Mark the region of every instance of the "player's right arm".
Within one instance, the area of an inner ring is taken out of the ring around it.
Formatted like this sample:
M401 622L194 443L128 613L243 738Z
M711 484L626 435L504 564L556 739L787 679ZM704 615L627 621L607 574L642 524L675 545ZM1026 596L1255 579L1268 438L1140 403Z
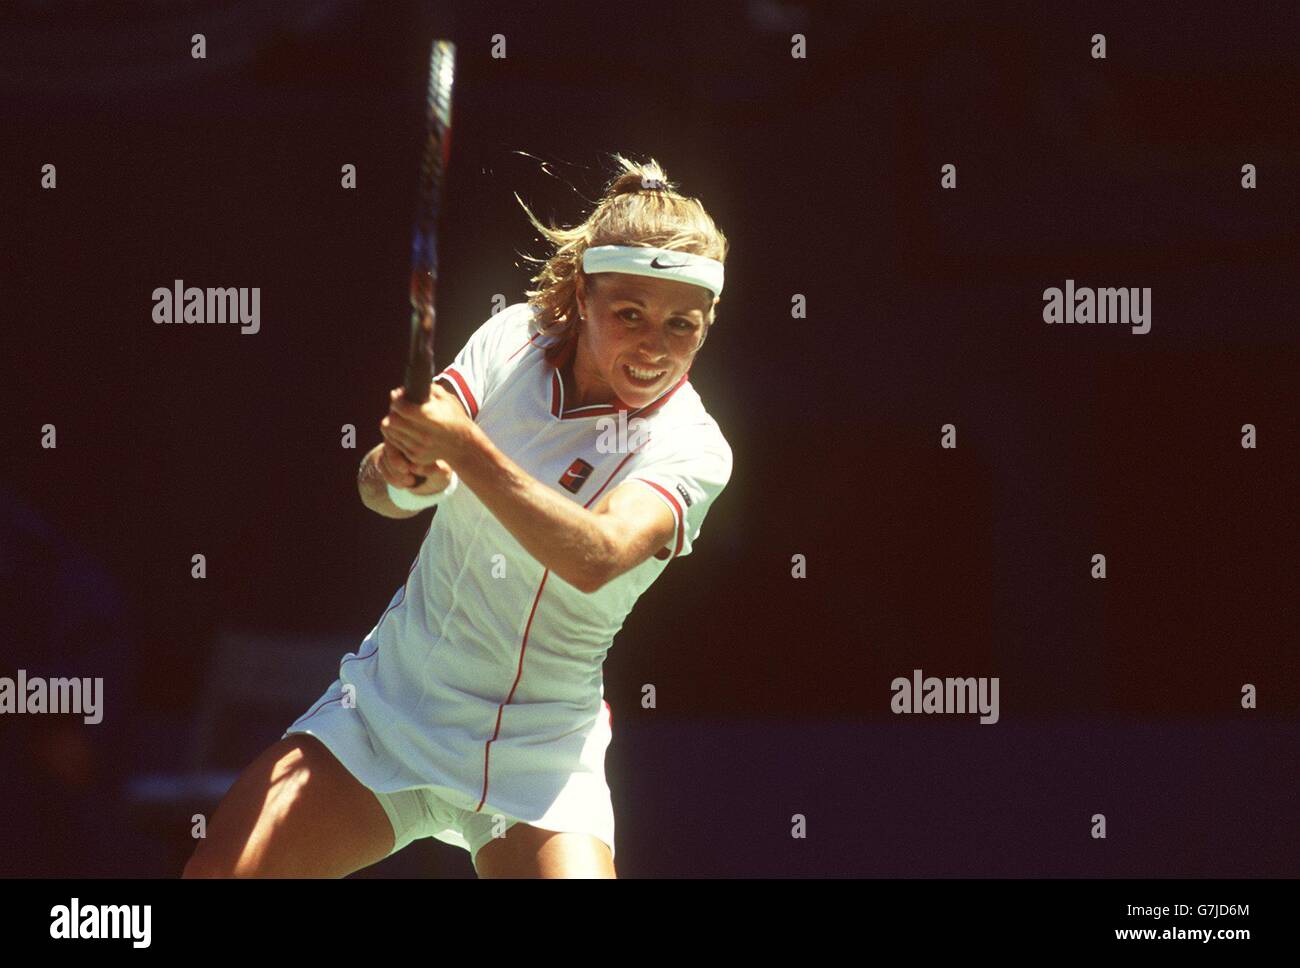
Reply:
M386 443L381 443L364 456L360 466L358 476L358 487L361 499L365 507L383 516L391 518L406 518L414 516L420 512L398 508L392 501L387 492L387 482L383 468L388 462L385 456Z
M528 322L532 312L527 303L520 303L494 314L478 327L452 363L434 377L434 381L458 399L470 420L476 419L479 409L499 381L503 366L511 354L523 348L528 337ZM386 517L401 519L416 516L420 512L403 510L392 503L385 485L411 489L413 484L412 467L399 450L390 445L382 444L365 456L359 469L358 485L363 505ZM444 478L439 470L432 470L435 476L413 491L417 494L438 491L450 482L449 474ZM413 472L430 479L431 470L415 468Z
M421 511L400 509L392 501L387 490L387 484L392 483L395 487L412 489L416 472L428 479L414 493L433 493L448 485L451 475L438 467L414 468L400 452L385 442L377 446L363 458L358 475L358 487L362 502L369 509L385 517L402 519L417 516Z

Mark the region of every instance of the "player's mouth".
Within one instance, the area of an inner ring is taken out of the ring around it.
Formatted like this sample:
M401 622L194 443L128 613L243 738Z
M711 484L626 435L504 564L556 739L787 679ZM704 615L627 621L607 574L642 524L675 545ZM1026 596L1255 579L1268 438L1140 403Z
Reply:
M623 372L634 386L642 388L649 388L658 384L668 372L666 369L654 369L635 367L628 364L623 364Z

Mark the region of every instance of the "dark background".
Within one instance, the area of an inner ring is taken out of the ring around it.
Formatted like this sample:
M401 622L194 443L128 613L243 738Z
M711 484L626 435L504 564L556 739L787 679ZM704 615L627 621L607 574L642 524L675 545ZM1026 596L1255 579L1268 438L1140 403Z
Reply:
M360 506L354 476L401 375L412 206L428 38L447 33L458 42L454 143L441 242L438 360L448 360L491 312L495 293L519 302L541 245L512 193L547 219L578 221L611 175L608 152L658 159L685 193L700 197L732 243L718 322L691 378L734 448L735 471L693 551L643 596L611 651L604 677L616 724L609 760L621 875L1295 875L1300 864L1296 571L1300 125L1300 6L1206 5L871 4L870 9L792 2L603 4L208 2L9 4L0 9L2 324L6 370L1 674L105 676L105 722L0 720L6 775L0 874L177 875L189 847L189 814L211 808L180 783L222 635L314 643L334 660L361 640L404 577L428 523L386 521ZM889 682L917 668L935 676L1000 676L1001 720L891 715ZM261 288L262 332L153 324L151 291L173 283ZM1044 325L1042 290L1071 278L1080 286L1151 287L1152 330ZM221 721L214 765L237 771L305 708L296 698L275 709L240 708ZM364 874L471 874L467 853L426 840ZM174 778L183 810L139 793L147 776ZM42 164L58 165L58 190L40 189ZM941 424L958 426L958 449L939 448ZM1239 708L1245 682L1259 687L1259 709ZM1092 814L1107 814L1107 840L1089 838ZM192 33L207 35L208 59L190 59ZM957 165L957 190L939 189L943 164ZM1241 424L1258 427L1258 449L1241 449ZM794 32L807 35L808 59L789 57ZM1089 57L1092 33L1106 34L1108 58ZM207 580L189 577L193 553L208 557ZM344 163L358 166L357 190L339 187ZM1242 164L1257 166L1259 188L1240 188ZM793 293L807 296L808 318L789 318ZM1107 580L1089 577L1094 553L1107 555ZM808 817L808 839L790 838L792 815ZM38 446L45 423L58 427L58 449ZM640 708L642 684L656 685L658 708ZM338 446L347 423L358 426L357 450ZM791 555L807 555L807 578L791 578ZM330 680L304 676L305 703ZM491 58L492 34L506 36L507 58Z

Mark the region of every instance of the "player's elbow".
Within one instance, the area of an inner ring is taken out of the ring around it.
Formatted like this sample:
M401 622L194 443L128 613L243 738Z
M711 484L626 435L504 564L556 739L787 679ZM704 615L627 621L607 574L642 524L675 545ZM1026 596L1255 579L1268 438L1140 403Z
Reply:
M577 589L585 594L593 594L598 591L611 580L612 576L604 568L593 568L589 567L580 574L574 576L574 579L570 581Z
M576 581L570 583L586 594L593 594L625 572L633 562L628 559L631 550L626 530L607 516L597 514L599 540L598 544L599 550L585 561Z
M602 549L600 554L594 555L582 562L580 567L569 582L585 594L593 594L601 589L620 573L618 565L618 554L612 542L608 542Z

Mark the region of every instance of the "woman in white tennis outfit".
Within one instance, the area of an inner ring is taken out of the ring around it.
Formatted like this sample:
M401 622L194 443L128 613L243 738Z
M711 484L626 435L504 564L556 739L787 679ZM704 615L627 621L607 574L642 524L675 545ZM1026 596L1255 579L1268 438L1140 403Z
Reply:
M428 403L417 407L393 390L380 444L363 462L359 485L367 506L388 517L410 517L438 507L407 579L359 647L341 660L338 678L238 780L219 808L185 876L343 876L428 835L468 849L479 876L614 876L614 815L603 768L614 712L604 698L603 659L636 600L674 558L690 553L706 512L731 477L732 451L687 377L715 316L728 244L698 201L676 194L654 161L640 166L615 155L623 170L584 224L567 230L533 223L555 246L528 299L490 316L434 382Z

